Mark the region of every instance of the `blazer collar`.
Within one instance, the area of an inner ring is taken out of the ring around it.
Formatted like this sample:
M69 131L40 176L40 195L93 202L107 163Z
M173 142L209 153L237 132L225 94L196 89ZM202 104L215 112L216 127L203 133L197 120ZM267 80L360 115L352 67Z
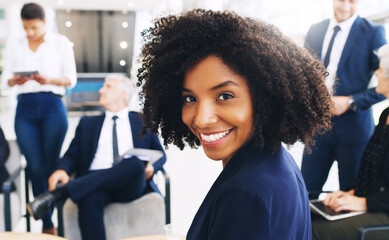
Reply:
M328 27L330 23L330 20L328 19L324 21L323 24L319 25L320 29L321 28L318 32L317 30L317 35L318 35L316 39L318 39L318 44L316 48L317 48L317 58L320 59L321 59L323 45L325 35L327 31Z
M96 117L96 121L93 123L95 124L94 129L96 129L95 133L94 131L93 142L94 140L93 145L94 154L97 150L98 142L99 140L102 128L105 118L105 113L101 115Z
M361 24L361 18L358 16L352 26L348 37L342 53L341 58L338 65L338 71L341 69L343 69L343 65L344 65L358 40L359 37L363 35L364 35L364 30Z
M133 144L134 148L138 148L141 147L141 143L140 132L142 127L138 122L140 121L136 121L136 115L130 112L128 113L131 129L133 141Z

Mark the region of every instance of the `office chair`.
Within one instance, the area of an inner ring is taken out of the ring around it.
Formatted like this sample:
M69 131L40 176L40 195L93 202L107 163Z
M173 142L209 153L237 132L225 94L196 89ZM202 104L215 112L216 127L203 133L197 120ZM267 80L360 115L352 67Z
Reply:
M9 140L8 142L10 149L10 154L5 164L10 176L6 182L5 181L2 187L4 192L0 196L0 205L2 205L4 211L0 211L0 229L4 229L6 231L12 231L12 227L23 217L27 218L26 219L26 229L29 233L31 227L30 222L30 218L28 212L24 210L25 203L29 202L29 194L28 178L27 173L25 170L26 164L22 162L22 155L20 151L16 140ZM13 183L16 187L16 191L13 191ZM22 205L22 200L24 202Z
M110 203L104 210L104 218L107 240L111 240L135 236L145 235L164 234L164 225L171 222L170 207L170 179L164 168L155 175L157 186L161 182L160 179L164 180L164 186L160 186L164 191L163 197L159 193L153 192L148 193L138 199L128 203ZM76 204L69 199L64 204L58 204L58 235L73 240L81 240L81 235L78 224L78 210Z

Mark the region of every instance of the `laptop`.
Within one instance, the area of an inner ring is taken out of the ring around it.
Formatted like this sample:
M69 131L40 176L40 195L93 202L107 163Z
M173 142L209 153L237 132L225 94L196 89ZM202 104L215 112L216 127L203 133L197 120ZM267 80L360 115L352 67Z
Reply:
M331 208L327 206L326 207L322 201L323 200L311 200L310 203L310 207L312 211L322 216L328 220L331 221L337 220L362 214L366 212L364 211L357 211L359 212L353 211L344 211L336 212Z

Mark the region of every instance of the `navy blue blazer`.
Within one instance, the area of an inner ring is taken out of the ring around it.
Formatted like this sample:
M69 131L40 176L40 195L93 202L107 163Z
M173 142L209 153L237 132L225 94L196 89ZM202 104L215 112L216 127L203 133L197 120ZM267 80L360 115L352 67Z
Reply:
M67 151L57 165L57 169L62 169L66 171L70 177L75 172L77 177L87 174L90 166L97 150L98 143L105 116L104 114L99 116L90 116L81 118L76 130L75 136L70 145ZM129 122L130 120L134 148L141 148L152 149L164 151L157 136L148 132L141 139L139 135L143 126L143 122L139 114L135 112L129 112ZM166 161L166 155L154 163L153 162L154 172L155 173L160 170ZM159 192L158 188L151 178L148 183L152 190Z
M235 240L240 239L249 240L284 239L282 240L292 239L307 240L311 239L311 222L308 196L301 173L292 156L282 147L273 155L269 155L254 147L254 142L250 142L236 153L228 163L211 188L199 209L188 232L186 240Z
M375 92L375 88L367 89L371 78L374 72L379 66L379 60L374 51L386 43L385 34L385 30L383 26L375 25L363 18L357 17L353 24L341 56L337 71L338 82L335 87L335 96L353 96L357 107L357 112L349 111L337 117L333 117L333 131L340 140L345 143L364 143L368 141L374 130L374 123L370 106L385 99L384 96ZM309 49L320 59L325 34L329 25L329 19L311 26L305 40L305 46Z

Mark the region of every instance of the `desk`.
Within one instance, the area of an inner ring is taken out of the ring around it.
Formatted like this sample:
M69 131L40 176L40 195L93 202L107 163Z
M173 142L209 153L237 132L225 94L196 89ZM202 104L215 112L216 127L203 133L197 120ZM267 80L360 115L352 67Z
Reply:
M0 239L3 240L67 240L64 238L48 234L34 233L29 233L31 232L26 233L8 232L0 232Z
M133 237L121 239L119 240L171 240L185 240L185 237L181 236L175 236L157 235L153 235L151 236L143 236Z

